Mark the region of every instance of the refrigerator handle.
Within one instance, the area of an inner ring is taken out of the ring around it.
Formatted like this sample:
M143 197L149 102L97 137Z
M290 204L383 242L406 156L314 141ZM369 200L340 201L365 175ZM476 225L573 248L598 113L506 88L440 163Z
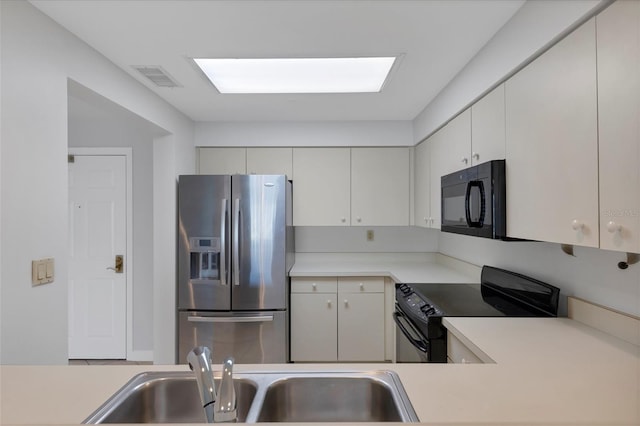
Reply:
M221 218L221 223L220 236L221 240L220 261L220 275L221 285L228 285L227 274L226 251L227 221L227 199L222 199Z
M234 285L238 286L240 285L239 268L239 262L240 250L239 246L240 242L239 234L240 220L240 198L236 198L235 201L234 215L233 226L233 279Z
M265 316L259 316L237 317L216 317L196 316L192 316L188 317L188 322L215 323L239 323L262 322L272 322L274 319L273 315L269 315Z

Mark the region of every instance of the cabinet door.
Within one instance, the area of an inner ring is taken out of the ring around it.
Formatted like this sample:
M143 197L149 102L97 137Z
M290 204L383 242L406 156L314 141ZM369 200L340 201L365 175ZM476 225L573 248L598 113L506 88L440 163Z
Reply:
M409 226L409 189L410 171L409 148L403 147L401 148L353 148L351 152L351 224L366 226Z
M466 346L454 335L451 332L447 331L447 357L449 363L484 363L481 359Z
M248 174L282 175L286 175L288 179L293 180L292 148L247 148L246 161Z
M293 220L295 226L342 226L349 225L350 211L350 148L293 148L293 172L295 176L293 187Z
M430 145L428 141L425 141L415 147L414 162L414 225L424 227L430 227L430 157Z
M593 18L550 49L506 82L506 171L507 193L507 234L511 237L598 247L598 169L595 22Z
M338 360L343 361L384 361L385 355L384 293L339 293L338 330Z
M501 84L471 107L471 145L472 149L471 158L472 165L479 164L493 160L505 158L505 111L504 84Z
M441 225L441 176L469 167L469 162L471 146L471 111L467 109L429 138L430 150L430 207L431 227L439 229Z
M198 170L199 174L246 174L246 148L220 148L204 147L198 149Z
M640 1L617 1L596 17L597 33L599 150L600 240L600 248L640 253L640 83Z
M336 294L305 294L297 293L291 295L291 319L290 323L291 341L291 361L337 361L337 325Z

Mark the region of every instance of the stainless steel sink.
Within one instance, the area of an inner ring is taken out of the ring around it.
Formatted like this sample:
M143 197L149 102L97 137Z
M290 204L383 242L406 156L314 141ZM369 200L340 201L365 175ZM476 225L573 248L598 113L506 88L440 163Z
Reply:
M195 378L191 372L149 372L137 375L88 418L83 423L205 423L205 418ZM235 378L234 382L237 398L238 420L244 423L257 391L257 385L249 380L240 378ZM220 382L216 380L216 387Z
M399 422L404 421L399 406L394 399L394 389L385 382L375 377L293 377L279 380L271 385L266 392L262 408L258 417L258 422Z
M369 371L365 372L246 372L233 374L238 404L238 421L247 423L270 422L417 422L418 419L397 375L390 371ZM195 380L192 372L148 372L136 376L84 421L84 423L204 423L205 420Z

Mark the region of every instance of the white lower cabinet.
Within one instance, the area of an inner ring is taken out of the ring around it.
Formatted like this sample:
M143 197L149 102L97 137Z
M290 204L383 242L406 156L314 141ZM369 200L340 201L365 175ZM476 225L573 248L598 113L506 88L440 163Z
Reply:
M295 362L368 361L385 361L384 278L380 277L367 278L361 277L323 277L321 278L293 278L291 286L291 360Z
M465 345L455 335L448 331L447 334L447 357L448 363L483 363L483 361L476 355Z

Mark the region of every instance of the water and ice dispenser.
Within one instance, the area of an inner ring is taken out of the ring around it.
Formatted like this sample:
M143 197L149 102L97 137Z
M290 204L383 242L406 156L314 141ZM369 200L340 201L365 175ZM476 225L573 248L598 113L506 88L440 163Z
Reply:
M204 284L220 280L220 238L211 238L195 237L190 239L190 278L192 283L197 284Z

